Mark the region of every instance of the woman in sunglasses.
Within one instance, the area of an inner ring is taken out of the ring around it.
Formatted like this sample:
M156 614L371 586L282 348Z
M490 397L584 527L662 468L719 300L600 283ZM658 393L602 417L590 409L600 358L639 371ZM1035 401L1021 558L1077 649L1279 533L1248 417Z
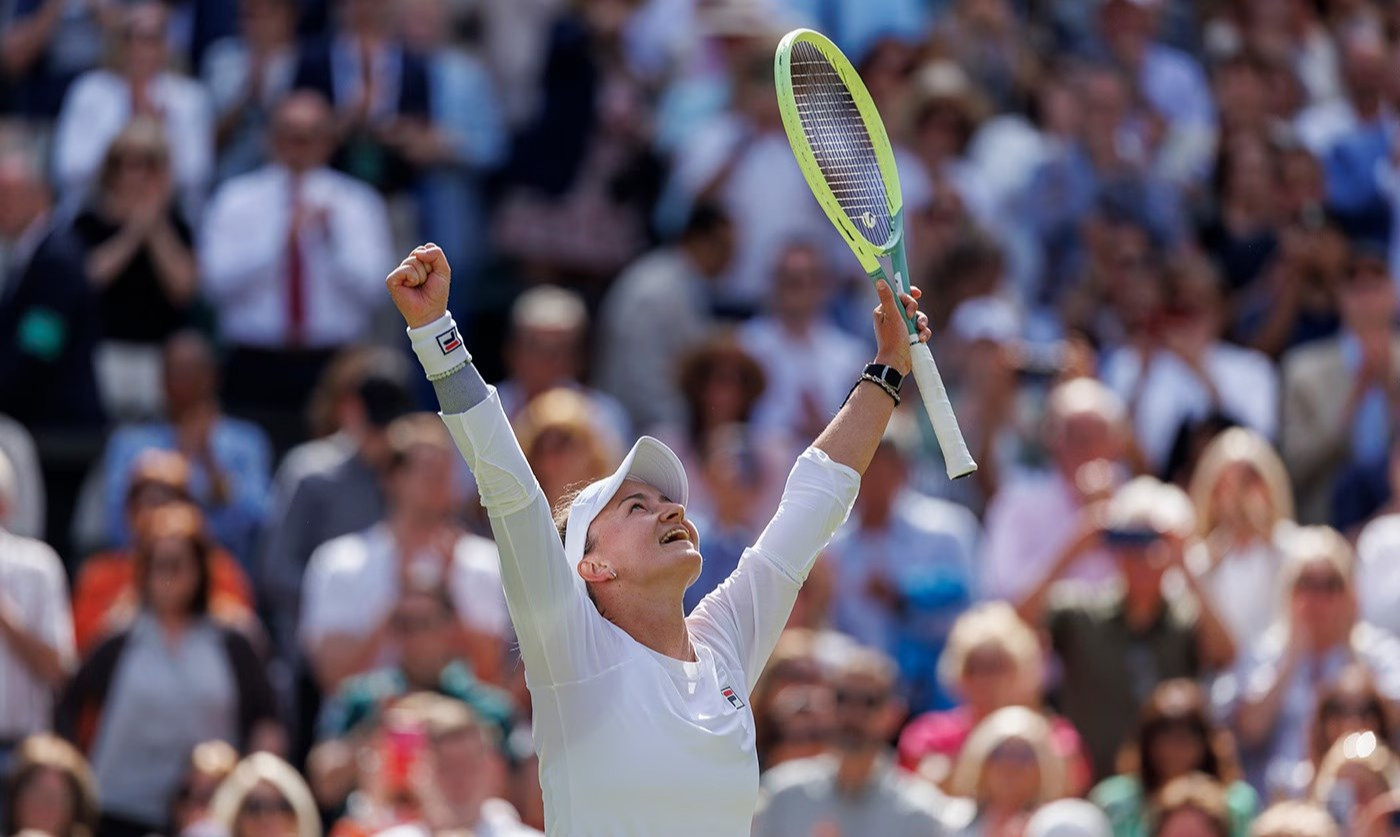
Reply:
M1319 766L1333 745L1349 734L1369 731L1375 733L1380 742L1392 742L1393 711L1376 687L1373 677L1363 665L1350 665L1320 691L1311 724L1311 759L1314 767Z
M1353 580L1354 554L1350 545L1337 531L1327 527L1307 527L1296 530L1286 541L1281 584L1283 618L1262 637L1237 673L1225 680L1218 692L1230 698L1225 708L1241 745L1241 754L1250 782L1257 788L1294 795L1304 790L1310 775L1309 723L1322 693L1352 663L1364 666L1370 673L1380 694L1391 703L1400 697L1400 640L1359 619Z
M262 751L243 759L216 792L212 803L213 819L223 827L228 837L322 837L322 826L314 799L307 785L291 766L278 757Z
M1123 772L1100 783L1090 794L1090 799L1106 811L1112 824L1114 837L1145 837L1151 833L1153 820L1162 812L1162 792L1172 781L1194 774L1202 774L1222 784L1232 837L1244 837L1257 808L1257 796L1249 785L1240 780L1227 733L1213 724L1208 715L1206 697L1192 680L1178 679L1162 683L1143 706L1136 736L1123 753Z

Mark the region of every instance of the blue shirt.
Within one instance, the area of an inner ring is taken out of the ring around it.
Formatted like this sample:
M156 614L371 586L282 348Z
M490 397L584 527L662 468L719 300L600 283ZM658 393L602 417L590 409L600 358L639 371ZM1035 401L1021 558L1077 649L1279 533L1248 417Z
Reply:
M215 506L212 496L213 489L208 471L198 462L190 461L190 492L206 514L211 535L247 568L251 568L254 546L266 513L270 485L271 447L263 431L251 423L231 418L220 418L212 428L210 443L214 460L229 482L230 495L225 504ZM114 433L108 442L103 464L106 530L114 545L128 545L132 541L125 514L125 501L131 473L143 452L152 449L178 451L175 427L167 422L123 426Z

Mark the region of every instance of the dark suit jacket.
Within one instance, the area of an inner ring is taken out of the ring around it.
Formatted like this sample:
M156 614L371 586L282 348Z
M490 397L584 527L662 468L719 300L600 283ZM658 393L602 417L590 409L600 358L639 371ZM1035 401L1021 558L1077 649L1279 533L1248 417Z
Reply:
M104 421L93 360L101 326L96 294L90 289L85 273L82 245L65 229L47 232L28 262L7 278L0 292L0 413L7 413L32 429L101 427Z

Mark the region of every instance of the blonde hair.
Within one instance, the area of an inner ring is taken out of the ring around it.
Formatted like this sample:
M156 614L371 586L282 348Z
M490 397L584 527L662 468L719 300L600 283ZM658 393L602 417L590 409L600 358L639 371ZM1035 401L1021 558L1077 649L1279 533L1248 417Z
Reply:
M1340 837L1340 832L1336 823L1323 807L1309 802L1285 801L1269 807L1256 818L1249 831L1249 837Z
M1012 660L1022 687L1032 694L1037 693L1042 683L1043 675L1043 657L1039 640L1034 632L1020 617L1011 605L1003 601L993 601L972 607L957 618L949 634L947 642L938 662L938 678L945 688L955 692L965 670L967 658L983 647L994 647L1006 653Z
M1038 806L1062 796L1065 788L1065 772L1063 762L1053 749L1050 725L1042 715L1026 707L1010 706L997 710L985 718L970 734L958 758L951 777L949 791L955 796L977 798L985 763L997 748L1008 741L1017 740L1026 743L1034 752L1040 773L1040 788L1034 803Z
M515 420L514 429L521 448L534 468L535 446L547 431L559 431L583 445L593 464L594 480L609 475L620 458L595 427L591 405L586 397L573 390L561 387L549 390L533 398Z
M1304 526L1294 528L1282 543L1284 557L1280 580L1280 593L1285 606L1281 613L1288 613L1286 605L1299 578L1308 567L1323 562L1341 577L1348 595L1354 595L1354 579L1355 553L1348 541L1336 530L1328 526Z
M233 837L237 837L236 823L246 799L258 785L265 782L275 787L293 809L297 827L297 837L322 837L322 826L316 803L306 783L291 765L274 755L263 751L244 758L217 790L211 804L212 817Z
M64 739L48 733L38 733L25 738L17 747L8 773L5 777L3 794L0 799L4 814L0 822L0 829L7 833L17 831L18 800L21 794L37 775L47 769L61 774L72 797L73 808L69 828L62 834L53 837L89 837L96 832L100 810L96 784L88 762L76 748Z
M1150 476L1139 476L1129 481L1117 490L1109 502L1107 513L1110 525L1121 527L1146 526L1160 532L1170 532L1185 537L1195 530L1195 515L1189 498L1181 489Z
M109 144L104 154L98 177L100 190L105 191L112 186L122 156L128 153L141 153L147 155L161 167L168 170L170 165L170 149L162 123L154 118L139 116L132 119Z
M1292 520L1295 514L1293 493L1287 472L1281 458L1267 439L1253 430L1237 427L1224 430L1209 443L1202 453L1190 482L1189 493L1196 512L1197 530L1202 537L1210 534L1218 525L1212 496L1221 479L1232 466L1241 465L1248 467L1262 480L1269 498L1273 517L1268 532L1279 522Z
M1045 425L1047 433L1054 435L1066 419L1072 416L1088 413L1099 416L1118 432L1123 430L1127 417L1127 410L1121 398L1104 384L1094 378L1081 377L1059 384L1047 396Z
M1400 787L1400 769L1395 754L1374 731L1353 732L1343 737L1331 746L1319 765L1311 794L1312 801L1323 805L1332 792L1342 769L1349 765L1360 766L1381 779L1389 791Z

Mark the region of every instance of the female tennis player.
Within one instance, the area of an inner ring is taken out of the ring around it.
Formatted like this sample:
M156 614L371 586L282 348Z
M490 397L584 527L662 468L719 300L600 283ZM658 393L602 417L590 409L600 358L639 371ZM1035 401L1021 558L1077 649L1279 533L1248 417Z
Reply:
M742 837L748 835L760 785L749 691L767 661L813 561L850 510L861 480L897 402L899 382L912 366L908 333L888 284L878 284L880 304L873 313L879 351L867 370L831 370L856 382L849 400L792 469L779 510L729 578L685 617L682 596L701 571L700 535L685 513L688 480L675 453L654 438L641 437L614 474L585 487L554 520L494 392L477 373L447 308L450 267L442 249L428 243L414 250L385 281L408 326L409 338L438 394L442 416L475 477L499 547L504 587L533 703L533 729L549 834L575 837ZM925 316L917 312L916 294L901 299L925 341L930 337ZM687 316L686 311L657 311L655 316Z

